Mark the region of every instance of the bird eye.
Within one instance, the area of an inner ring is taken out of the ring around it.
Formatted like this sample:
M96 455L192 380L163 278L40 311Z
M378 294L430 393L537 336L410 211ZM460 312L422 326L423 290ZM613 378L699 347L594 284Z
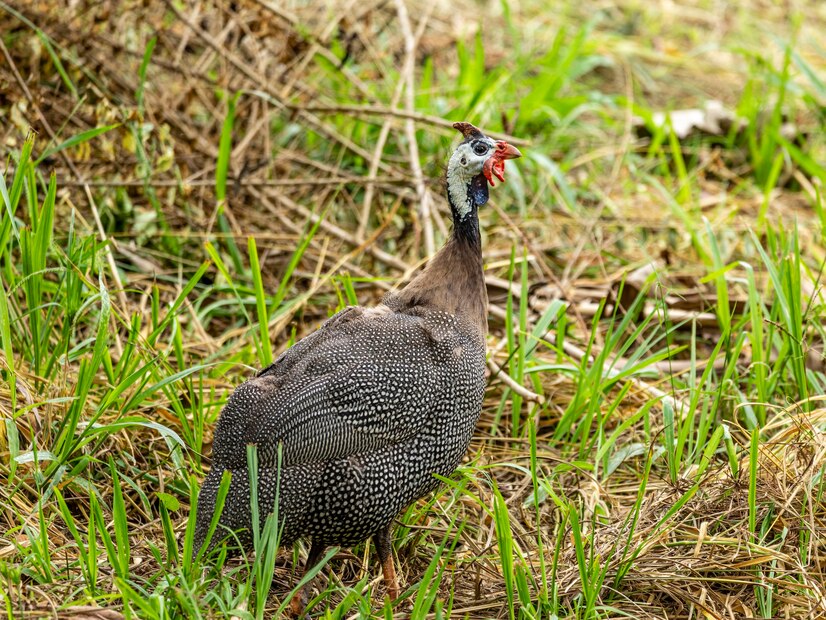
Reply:
M488 147L486 144L479 142L481 143L477 143L474 147L474 151L476 155L483 155L488 151Z

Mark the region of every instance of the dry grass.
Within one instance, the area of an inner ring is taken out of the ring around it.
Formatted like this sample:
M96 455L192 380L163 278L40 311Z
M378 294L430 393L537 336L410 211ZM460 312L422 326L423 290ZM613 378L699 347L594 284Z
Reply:
M438 180L452 135L450 122L467 117L495 134L520 138L527 156L482 216L491 307L491 378L483 419L467 461L450 486L405 512L395 541L404 580L413 598L435 583L440 602L421 611L431 617L826 618L821 183L824 180L823 94L801 65L794 65L784 104L778 103L783 45L767 45L770 32L783 42L796 33L796 53L822 81L826 59L816 37L826 23L826 9L817 2L795 2L798 25L773 3L565 3L549 12L540 2L521 6L461 3L453 8L410 2L330 2L319 8L262 1L0 3L0 140L9 153L19 153L30 127L37 129L34 158L73 135L115 123L111 130L45 157L38 169L57 172L54 241L43 273L44 307L29 308L23 250L11 243L0 249L15 346L0 351L7 380L0 386L0 580L7 617L117 618L154 615L136 603L140 596L168 601L158 616L218 615L227 585L244 581L238 564L226 563L225 577L205 582L178 574L161 513L169 513L178 544L183 544L190 493L188 475L200 477L208 463L211 427L229 390L263 362L246 239L255 238L270 307L266 334L276 351L309 332L352 294L365 305L410 276L447 233L450 217ZM80 278L79 296L96 309L98 278L113 300L106 355L112 368L131 356L151 363L152 383L199 365L198 372L131 401L147 384L125 386L123 399L103 408L110 391L118 386L104 361L79 412L71 413L82 362L91 359L98 310L52 316L48 346L60 350L54 365L37 360L23 344L31 338L32 310L47 312L65 269ZM690 108L714 97L744 114L755 134L659 144L634 132L633 115L665 108ZM335 618L365 614L369 549L343 550L333 559L329 590L314 609ZM91 442L65 454L64 470L13 458L33 451L56 451L64 419L77 414L80 434L100 406L104 427L136 416L183 436L187 451L177 450L154 426L108 427ZM780 106L814 164L809 166L787 146L777 176L765 179L749 140L770 134L771 115ZM113 468L122 482L131 549L128 576L118 575L95 523L91 494L103 509L105 530L117 532ZM91 577L51 486L59 488L84 541L96 526L99 571ZM509 516L516 575L525 574L526 591L506 580L503 560L503 524L496 517L497 489ZM269 612L285 598L296 579L285 550L277 565ZM174 323L154 335L159 320L208 257L213 263L178 307ZM531 92L556 79L559 88L534 110L526 102ZM84 253L68 255L71 233L101 245ZM798 283L772 280L796 256ZM589 17L601 16L579 48L576 33ZM545 59L563 25L561 58ZM230 108L231 150L221 147ZM296 246L310 240L295 266L290 267ZM21 207L17 219L31 226L31 213ZM440 578L426 577L435 556ZM18 167L10 154L6 185ZM798 309L784 315L781 296Z

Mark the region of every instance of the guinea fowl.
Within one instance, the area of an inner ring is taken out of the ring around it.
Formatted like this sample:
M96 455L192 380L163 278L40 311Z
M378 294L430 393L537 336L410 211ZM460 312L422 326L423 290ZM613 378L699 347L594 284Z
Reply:
M388 294L376 308L348 307L330 318L319 329L287 350L273 363L234 391L222 412L215 431L212 464L198 499L194 551L204 546L224 470L233 474L218 526L233 532L244 548L252 547L250 493L247 444L258 446L258 498L261 523L277 504L282 546L305 537L312 542L305 568L313 568L328 545L351 546L373 537L390 598L398 598L399 590L392 554L390 528L393 519L406 506L437 487L439 476L450 476L465 454L481 411L485 381L487 306L477 209L488 201L488 183L504 179L505 160L520 157L519 150L503 141L495 141L467 122L453 124L465 137L450 157L444 181L454 223L453 235L419 275L396 294ZM293 601L295 611L303 605L303 595Z

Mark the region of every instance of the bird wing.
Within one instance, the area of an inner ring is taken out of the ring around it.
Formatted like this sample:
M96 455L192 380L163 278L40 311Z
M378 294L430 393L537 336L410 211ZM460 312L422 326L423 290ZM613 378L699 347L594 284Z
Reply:
M444 399L444 385L449 376L457 332L450 327L449 316L435 323L429 318L390 310L379 306L383 310L351 308L331 318L316 332L287 351L270 367L237 389L229 400L219 420L214 449L215 458L228 466L243 466L246 461L245 445L256 443L262 465L275 465L280 445L282 465L323 461L378 449L407 440L418 432L427 419L427 414Z

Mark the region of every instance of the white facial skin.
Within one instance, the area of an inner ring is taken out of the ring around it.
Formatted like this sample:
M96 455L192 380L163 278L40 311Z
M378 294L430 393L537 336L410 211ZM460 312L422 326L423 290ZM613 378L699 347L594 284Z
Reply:
M486 137L474 138L469 142L460 144L450 158L447 171L447 182L448 192L460 218L463 219L472 209L467 193L467 186L472 178L482 173L484 163L495 151L495 141Z

